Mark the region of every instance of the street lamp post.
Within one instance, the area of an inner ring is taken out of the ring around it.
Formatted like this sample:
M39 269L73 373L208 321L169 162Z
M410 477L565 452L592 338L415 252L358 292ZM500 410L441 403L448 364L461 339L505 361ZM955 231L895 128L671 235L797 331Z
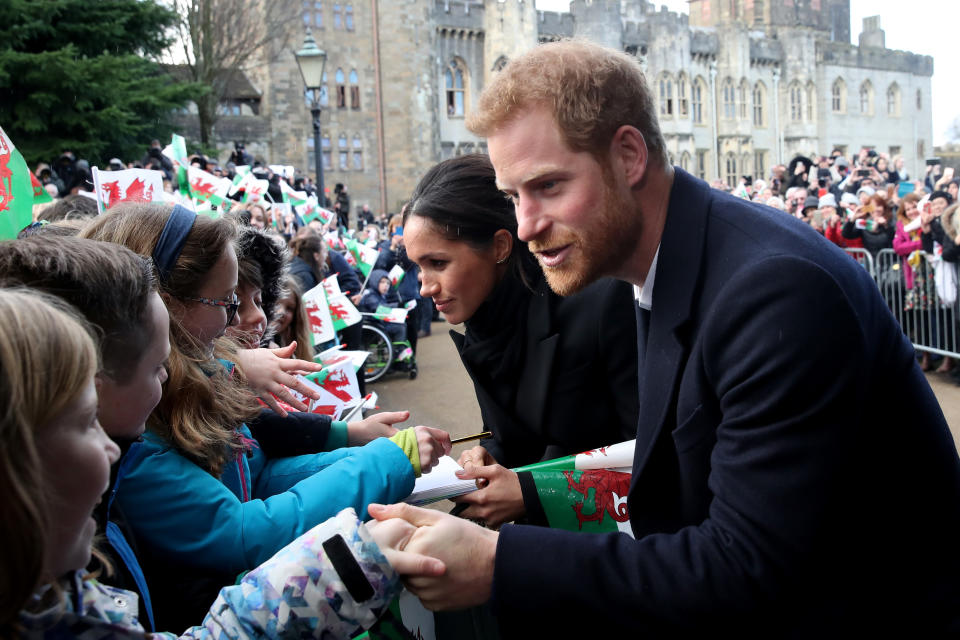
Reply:
M306 90L312 91L311 108L315 150L315 167L318 191L318 200L322 208L326 206L323 172L323 167L320 114L321 114L320 95L323 88L323 78L326 59L326 52L318 47L308 27L304 40L303 47L295 53L295 58L302 76Z

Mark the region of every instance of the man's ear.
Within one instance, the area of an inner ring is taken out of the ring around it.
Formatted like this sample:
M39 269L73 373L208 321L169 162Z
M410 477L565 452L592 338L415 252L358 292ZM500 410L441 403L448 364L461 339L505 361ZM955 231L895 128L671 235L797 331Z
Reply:
M647 145L641 132L635 127L628 125L623 125L615 132L611 141L610 152L613 166L620 176L626 183L631 188L641 182L646 172L649 156Z
M495 234L493 240L494 256L498 263L505 262L511 255L513 248L513 238L510 232L505 229L499 229Z

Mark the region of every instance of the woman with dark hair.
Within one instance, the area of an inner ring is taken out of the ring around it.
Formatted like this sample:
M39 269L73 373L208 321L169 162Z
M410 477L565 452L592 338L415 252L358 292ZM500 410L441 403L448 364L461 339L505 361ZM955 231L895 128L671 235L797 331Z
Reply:
M485 155L466 155L442 162L430 170L417 185L403 221L407 255L420 266L422 277L421 295L431 297L449 322L465 324L465 334L450 332L462 360L473 381L485 427L494 435L461 456L460 463L470 467L468 476L487 482L485 488L457 499L470 506L461 514L494 526L526 515L530 522L546 523L531 474L516 474L508 468L579 452L635 437L637 415L636 336L633 293L629 284L606 278L571 297L560 297L550 290L530 251L517 239L517 224L513 207L496 185L494 169Z

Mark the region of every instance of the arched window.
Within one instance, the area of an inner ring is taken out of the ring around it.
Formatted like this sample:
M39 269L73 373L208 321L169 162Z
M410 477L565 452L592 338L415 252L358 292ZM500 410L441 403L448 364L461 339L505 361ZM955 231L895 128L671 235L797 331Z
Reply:
M350 31L354 31L354 15L353 8L351 4L347 4L345 8L345 22L346 30Z
M788 90L789 92L790 119L793 122L801 122L803 115L803 91L800 83L795 81L796 82L791 83Z
M812 81L807 83L805 95L806 120L809 122L814 122L816 118L816 91L815 86Z
M363 157L363 143L358 133L353 136L352 145L353 169L360 171L364 170Z
M690 163L691 157L688 151L684 151L681 155L680 165L682 169L689 172L690 170Z
M659 83L659 112L661 117L672 117L674 112L673 97L673 81L669 74L665 73L660 76Z
M847 90L845 82L842 78L837 78L833 83L831 89L831 108L834 113L846 113L846 98Z
M347 137L345 134L341 134L338 139L339 170L345 170L349 169L348 156L348 148Z
M725 181L730 188L736 187L737 183L737 159L735 154L731 152L726 155L725 162Z
M450 63L445 72L446 102L447 114L451 117L463 117L465 114L465 92L466 78L465 65L458 59L454 59Z
M355 69L352 69L349 74L350 89L351 105L351 109L358 110L360 109L360 92L358 82L358 75Z
M337 108L346 108L346 96L345 77L342 69L338 68L335 73L336 96L337 104Z
M752 176L751 167L751 154L747 153L743 153L741 157L739 172L739 176Z
M677 81L677 103L678 113L680 117L687 117L689 113L688 86L688 80L686 74L681 72L678 76Z
M699 75L695 80L692 86L692 117L694 124L704 124L704 96L707 95L706 84Z
M754 25L762 25L764 21L764 5L763 0L753 0L754 16Z
M765 111L764 106L766 99L766 89L764 83L758 81L755 85L753 91L753 125L759 127L765 126Z
M334 3L333 8L333 23L334 29L341 30L343 29L342 8L341 4L337 3Z
M900 102L900 90L898 84L894 82L888 88L886 93L887 111L887 115L893 117L899 117L901 113Z
M746 79L742 79L738 89L738 94L737 98L738 102L738 118L744 121L748 119L749 105L748 96L750 92L749 85Z
M873 103L874 101L874 92L871 81L867 80L862 83L859 90L860 113L864 115L873 115L874 111Z
M736 101L734 81L730 78L726 78L723 82L721 87L723 108L723 118L729 120L733 120L736 116Z
M320 94L320 105L324 107L329 106L329 98L327 82L328 82L327 72L324 70L322 76Z
M916 106L918 110L922 109L922 93L920 89L916 89Z
M498 72L504 68L508 62L508 59L504 56L499 56L492 66L492 71Z
M329 136L325 135L321 139L322 156L323 166L325 170L332 170L331 147L331 140Z

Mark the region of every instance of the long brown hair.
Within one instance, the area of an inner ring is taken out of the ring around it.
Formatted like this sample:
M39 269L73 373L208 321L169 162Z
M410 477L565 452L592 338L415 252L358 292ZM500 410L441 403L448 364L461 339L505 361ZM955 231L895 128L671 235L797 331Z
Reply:
M315 254L320 252L321 256L325 255L325 245L323 240L314 231L295 238L290 241L289 246L292 253L303 260L310 267L311 271L318 282L323 279L324 265L315 259Z
M303 292L296 278L288 275L284 281L285 294L280 301L288 295L293 297L296 302L296 307L293 312L291 321L286 333L289 339L277 332L274 339L279 346L286 346L295 340L298 345L293 355L296 358L308 361L312 361L314 355L308 317L302 300Z
M257 406L240 370L236 367L232 376L199 348L196 340L172 313L170 319L170 341L169 376L160 402L149 418L146 426L172 444L175 448L214 476L219 476L227 459L242 446L235 432L236 427L257 415ZM177 300L196 295L224 250L236 250L237 226L227 218L213 219L201 215L196 218L177 261L166 280L158 285L162 297ZM84 237L123 244L140 255L150 256L170 215L171 206L146 203L122 203L97 219L82 232ZM237 347L230 339L220 338L214 342L214 356L235 362Z
M2 558L0 579L0 637L15 637L18 613L39 585L53 580L54 576L43 576L44 551L47 541L49 507L45 490L44 473L35 442L35 434L67 407L91 382L98 366L97 353L86 323L62 301L39 292L22 289L0 289L0 324L4 329L0 334L0 496L0 517L5 533L0 552Z

